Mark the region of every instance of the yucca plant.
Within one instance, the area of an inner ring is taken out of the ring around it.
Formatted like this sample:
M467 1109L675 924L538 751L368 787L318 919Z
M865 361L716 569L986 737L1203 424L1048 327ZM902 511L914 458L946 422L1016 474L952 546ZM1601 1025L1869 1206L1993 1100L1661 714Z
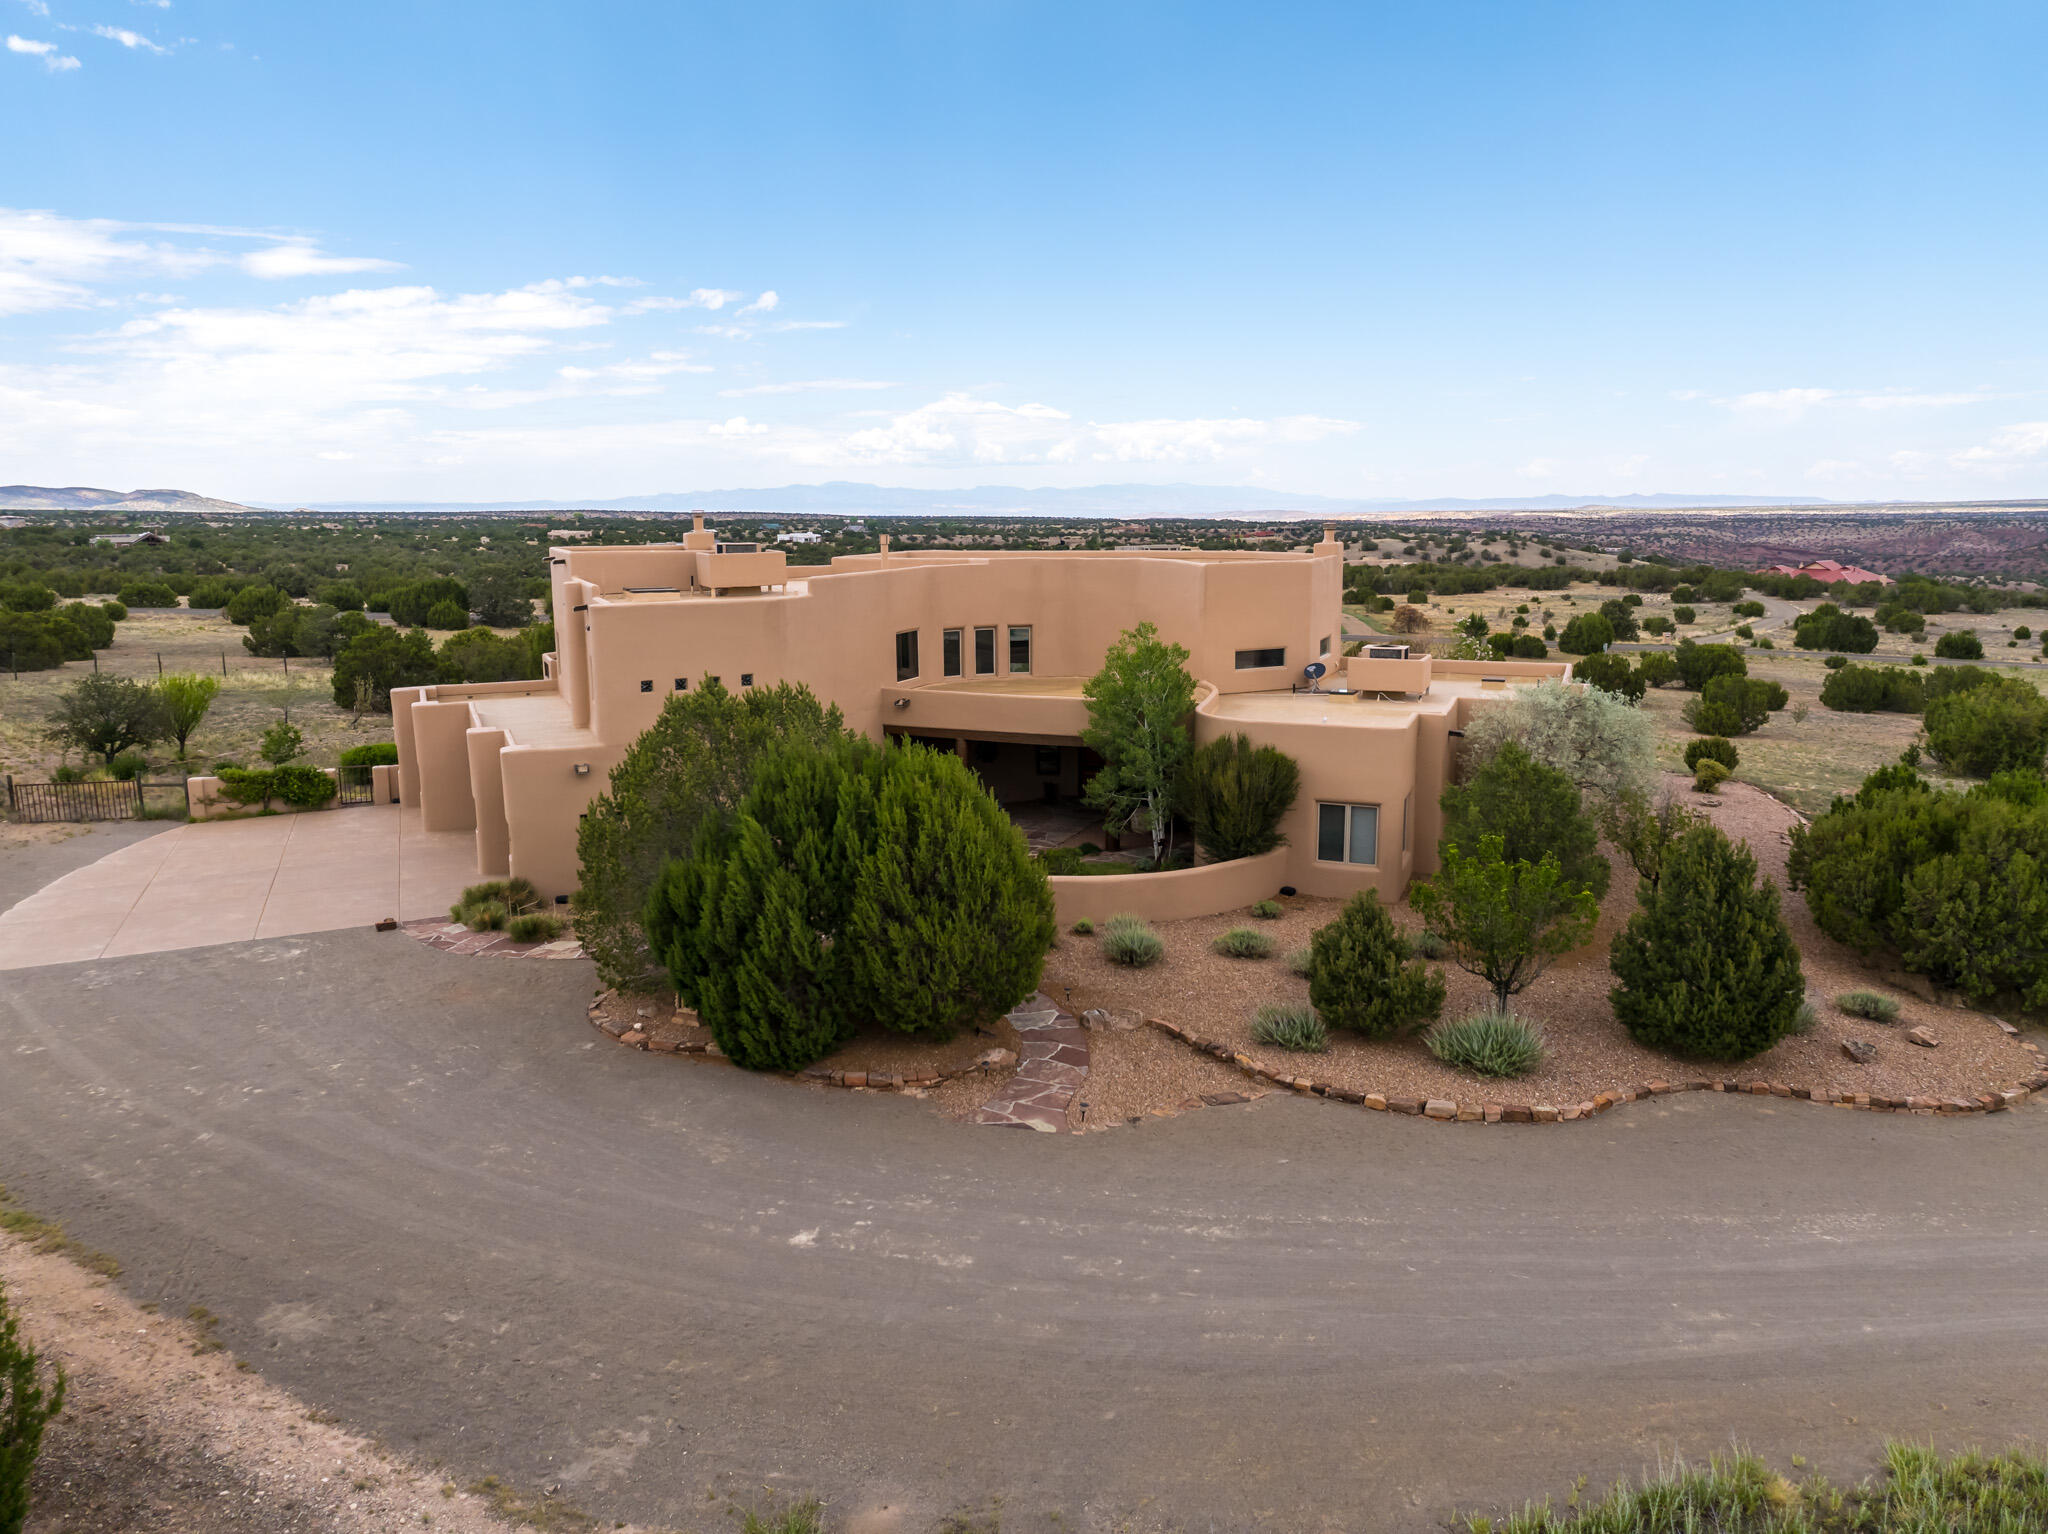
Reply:
M1432 1054L1448 1065L1486 1076L1503 1078L1523 1076L1541 1064L1547 1049L1540 1027L1505 1010L1490 1006L1464 1018L1434 1024L1423 1037Z
M1305 980L1311 976L1313 969L1313 949L1309 947L1302 947L1290 951L1285 957L1284 962L1290 973Z
M1254 1017L1251 1030L1254 1041L1261 1044L1297 1052L1326 1052L1329 1046L1327 1030L1311 1008L1302 1004L1269 1004L1260 1007Z

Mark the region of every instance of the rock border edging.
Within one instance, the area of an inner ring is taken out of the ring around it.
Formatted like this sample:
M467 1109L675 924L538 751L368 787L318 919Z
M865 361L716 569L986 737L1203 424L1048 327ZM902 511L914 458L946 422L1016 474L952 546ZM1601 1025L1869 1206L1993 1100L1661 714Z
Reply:
M1696 1078L1674 1083L1660 1079L1611 1089L1579 1103L1564 1105L1493 1102L1468 1103L1438 1098L1419 1098L1358 1091L1276 1071L1221 1043L1204 1039L1167 1019L1146 1016L1146 1024L1253 1077L1293 1091L1374 1109L1448 1122L1560 1123L1588 1120L1621 1105L1654 1096L1703 1091L1772 1096L1867 1111L1957 1115L2003 1111L2048 1088L2048 1062L2019 1086L1952 1098L1906 1097L1812 1089L1755 1079ZM2027 1040L2016 1041L2040 1060L2042 1049ZM2010 1036L2018 1031L2001 1022Z

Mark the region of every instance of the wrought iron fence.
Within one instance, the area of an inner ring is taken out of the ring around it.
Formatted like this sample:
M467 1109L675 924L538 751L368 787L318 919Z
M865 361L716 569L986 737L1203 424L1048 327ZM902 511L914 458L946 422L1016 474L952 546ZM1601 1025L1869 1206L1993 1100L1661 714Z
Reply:
M150 783L142 779L22 783L9 775L6 780L9 816L27 822L109 821L140 818L152 812L150 793L158 794L157 813L182 809L189 814L189 792L184 779Z

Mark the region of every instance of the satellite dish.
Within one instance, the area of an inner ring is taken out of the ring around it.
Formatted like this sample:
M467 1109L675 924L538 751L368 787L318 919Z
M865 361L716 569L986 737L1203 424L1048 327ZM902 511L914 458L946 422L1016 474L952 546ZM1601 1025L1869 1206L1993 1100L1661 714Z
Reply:
M1307 664L1304 668L1304 675L1311 681L1319 680L1327 673L1327 667L1323 662L1315 661Z

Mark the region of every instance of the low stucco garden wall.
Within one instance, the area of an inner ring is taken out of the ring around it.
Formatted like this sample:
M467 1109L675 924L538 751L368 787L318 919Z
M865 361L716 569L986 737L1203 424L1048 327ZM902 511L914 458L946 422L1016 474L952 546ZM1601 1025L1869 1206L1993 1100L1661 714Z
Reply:
M1284 847L1256 857L1150 874L1050 876L1057 917L1062 928L1084 919L1099 924L1114 914L1131 913L1156 922L1219 914L1273 896L1286 880L1288 850Z
M220 777L207 775L188 777L186 784L192 821L199 821L230 815L245 815L257 812L262 807L235 803L222 796ZM373 802L380 804L398 802L398 768L394 765L378 765L371 768ZM275 813L288 814L300 812L298 808L274 798L269 808ZM338 807L338 798L314 808L320 811ZM335 768L323 768L323 772L331 778L338 776Z

